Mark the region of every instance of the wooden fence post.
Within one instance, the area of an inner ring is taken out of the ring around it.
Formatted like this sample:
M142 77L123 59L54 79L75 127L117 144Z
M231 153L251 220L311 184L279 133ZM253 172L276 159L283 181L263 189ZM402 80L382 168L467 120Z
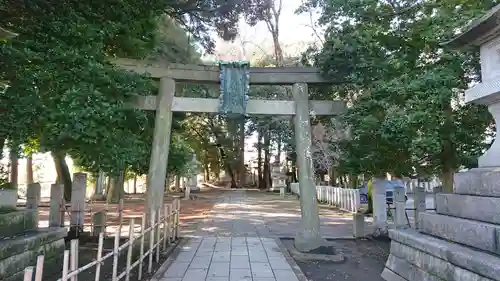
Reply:
M180 221L180 200L178 199L175 200L176 204L175 222L175 239L179 239L180 235L180 227L179 229Z
M44 260L44 256L42 255L41 255L37 257L36 269L35 276L35 281L42 281L43 273Z
M146 232L145 234L146 220L146 214L143 214L141 222L141 228L140 247L140 258L138 274L138 280L141 280L142 278L143 265L144 255L144 248L145 238Z
M156 212L153 210L150 211L151 217L151 221L149 231L150 236L149 247L149 257L148 255L149 260L148 269L148 273L151 273L152 271L153 259L154 241L155 235L154 229L155 221L155 216Z
M68 279L68 270L69 264L70 252L69 250L65 250L64 252L63 261L62 278L62 281L67 281Z
M119 251L118 253L120 236L121 231L120 226L118 230L115 234L114 240L113 255L113 260L112 277L112 281L117 281L118 271L118 265Z
M162 219L161 212L161 208L158 208L157 212L157 216L156 235L156 241L157 239L156 246L156 262L159 262L160 257L160 253L161 235L161 225Z
M97 260L96 258L97 263L96 266L95 281L100 281L100 274L102 255L104 239L104 233L100 232L102 233L99 233L99 240L98 245Z
M24 274L24 279L22 280L26 281L30 281L32 280L33 272L33 268L34 267L30 266L26 268L25 267Z
M130 220L129 231L129 239L128 244L129 242L127 255L126 274L125 281L129 281L130 279L130 275L132 258L132 254L134 243L134 224L135 226L134 218L131 218Z
M78 240L74 239L70 241L70 272L73 272L77 270L78 266L78 258L77 260L78 254ZM77 281L78 277L79 276L75 275L70 278L71 280L72 281Z
M167 242L170 242L167 240L170 240L170 237L168 237L168 219L170 215L169 216L168 209L168 204L164 204L166 205L163 205L163 251L166 251L167 249Z

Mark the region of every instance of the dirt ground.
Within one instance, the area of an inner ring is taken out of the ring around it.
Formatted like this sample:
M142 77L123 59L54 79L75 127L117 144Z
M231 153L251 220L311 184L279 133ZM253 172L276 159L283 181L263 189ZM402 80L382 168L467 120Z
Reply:
M379 281L384 281L380 275L383 269L389 253L390 244L389 240L385 241L366 239L350 240L338 239L332 240L328 239L328 242L332 243L336 252L344 253L345 261L339 263L324 261L307 261L296 260L296 262L308 279L312 281L358 281L362 280ZM282 239L283 244L288 248L293 247L293 239Z
M204 187L198 192L191 194L195 196L194 200L181 200L180 219L181 228L195 222L202 221L217 201L219 196L222 192L222 188L212 187ZM85 214L85 231L90 231L91 219L93 214L100 211L106 211L108 224L107 235L113 235L116 230L119 220L118 204L108 204L102 201L91 201L87 203ZM124 228L127 228L130 218L141 218L145 212L145 202L143 198L143 194L127 194L124 199L123 222ZM48 221L49 217L49 207L41 207L39 214L39 221ZM164 197L166 205L172 202L175 196L181 196L183 193L171 193ZM65 226L69 225L71 215L69 211L65 213ZM140 220L136 219L135 223L140 225Z
M198 192L193 194L196 198L193 200L181 200L180 221L181 229L188 227L192 224L203 220L216 202L219 200L222 190L218 188L204 188ZM104 255L113 250L113 237L116 232L116 226L119 222L118 217L118 204L107 204L104 202L92 202L87 205L85 217L85 224L90 224L91 220L91 214L103 210L107 210L108 220L107 237L104 244ZM126 196L124 202L123 221L124 229L128 229L128 219L132 217L141 217L145 211L144 206L143 194L131 195ZM97 238L85 235L80 238L79 255L79 267L83 266L95 260L97 253ZM102 264L101 275L101 280L110 280L113 266L112 258L107 260ZM95 277L95 266L77 275L79 281L93 281ZM50 271L47 267L46 280L52 281L60 278L61 271L56 268ZM119 261L118 272L122 272L126 265L126 250L120 254ZM48 208L44 207L40 209L39 221L48 220ZM153 274L169 256L160 255L160 262L153 262ZM165 197L165 203L173 202L174 196L182 195L179 193L172 193ZM146 258L143 270L143 278L151 275L146 272L148 260ZM133 256L134 262L138 257L139 243L137 242ZM131 280L136 280L138 271L133 269ZM127 241L122 228L122 239L120 239L120 245ZM66 224L69 224L69 215L66 213ZM140 225L140 220L135 222ZM69 249L69 243L67 243L67 249Z

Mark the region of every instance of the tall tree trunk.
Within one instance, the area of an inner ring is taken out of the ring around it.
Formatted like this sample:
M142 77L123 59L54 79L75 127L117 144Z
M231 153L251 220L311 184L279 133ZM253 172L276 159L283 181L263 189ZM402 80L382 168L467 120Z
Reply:
M175 188L176 192L180 191L181 189L181 177L177 175L176 177L175 175Z
M271 188L271 184L270 161L270 136L268 131L264 135L264 181L265 189L268 190Z
M115 204L119 202L124 196L124 177L125 173L126 172L122 171L117 175L111 176L109 188L107 195L107 203L111 203Z
M204 180L205 182L209 182L210 180L210 168L208 164L203 164L204 174Z
M0 136L0 159L3 159L3 150L5 146L6 138L4 136Z
M18 149L17 145L12 145L12 147L10 147L10 183L15 186L16 186L17 189L18 183L18 168L19 162L17 149Z
M134 174L133 185L133 194L137 194L137 174Z
M263 180L263 176L262 149L263 145L262 144L262 129L260 128L259 127L258 132L257 146L258 162L258 172L257 170L258 176L258 188L261 189L266 188L264 187L265 185Z
M33 165L33 159L31 155L28 155L26 159L26 176L27 184L35 183L34 182Z
M441 128L442 142L442 148L440 156L441 162L441 176L443 187L443 193L453 193L453 179L456 163L456 148L453 141L450 139L453 133L449 130L451 130L453 122L453 111L450 100L445 102L442 106L445 118L445 120Z
M239 171L240 173L239 178L240 182L240 186L242 186L246 184L246 176L245 157L245 117L242 117L239 124Z
M278 135L277 144L277 152L276 161L274 162L281 163L282 144L281 136Z
M226 166L227 173L229 173L231 181L231 188L237 188L238 186L236 181L235 174L232 168L229 164L229 162Z
M67 153L59 151L54 151L51 153L53 158L57 174L57 183L64 185L64 199L68 202L71 200L72 182L71 174L65 158Z

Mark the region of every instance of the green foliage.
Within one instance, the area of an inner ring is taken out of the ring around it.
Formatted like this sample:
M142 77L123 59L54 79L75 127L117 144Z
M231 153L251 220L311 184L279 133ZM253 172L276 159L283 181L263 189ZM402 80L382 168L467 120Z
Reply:
M26 154L38 151L50 151L58 155L70 155L78 166L92 173L100 171L116 176L122 171L130 170L143 175L148 169L154 123L154 113L138 110L124 110L124 102L134 94L147 95L156 93L156 85L146 77L117 69L107 62L108 57L150 58L170 62L194 63L201 57L194 44L200 44L210 52L214 42L208 35L208 31L215 30L229 39L236 35L238 14L229 8L236 8L241 11L237 5L217 0L198 1L194 3L182 1L106 1L102 2L68 0L63 2L34 0L28 3L6 0L0 6L0 25L18 33L18 37L0 43L0 80L2 84L0 114L1 121L0 139L24 144ZM190 157L190 148L173 140L170 151L169 172L176 173L181 171ZM181 134L178 117L174 122L174 134ZM191 19L190 25L183 25L187 14ZM192 35L187 37L186 30ZM193 90L186 86L186 91Z
M388 172L401 176L445 174L464 166L471 167L471 160L477 158L485 148L487 129L492 125L491 118L485 107L476 105L463 105L464 90L479 77L477 52L462 53L444 48L440 44L454 35L458 28L494 5L496 1L464 1L452 0L438 1L432 0L418 1L351 1L329 0L307 2L301 11L318 6L322 11L320 23L327 28L324 45L321 50L312 49L305 53L304 60L314 62L328 78L340 84L332 90L351 105L344 119L345 125L350 128L350 139L343 142L342 146L344 151L339 170L344 173L363 174L373 176Z

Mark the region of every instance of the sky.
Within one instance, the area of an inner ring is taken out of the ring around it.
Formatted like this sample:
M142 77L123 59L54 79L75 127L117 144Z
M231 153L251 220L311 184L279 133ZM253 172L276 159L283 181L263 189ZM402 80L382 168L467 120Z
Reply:
M303 0L283 0L283 6L280 19L280 41L285 51L285 55L292 55L299 54L306 49L309 44L318 40L311 27L311 18L308 12L300 15L295 14L295 10L299 7ZM225 54L228 47L233 45L233 49L239 49L240 43L242 41L250 42L246 46L248 56L251 56L254 51L261 53L260 48L270 52L273 48L271 35L263 21L252 27L248 25L242 19L240 22L240 34L233 44L226 42L219 38L216 43L216 53ZM316 21L318 17L317 12L313 16L313 21ZM227 54L228 59L231 54ZM247 57L246 59L251 59Z
M284 50L285 55L297 55L304 51L310 44L319 41L311 26L318 19L318 14L313 14L312 21L309 13L297 15L295 11L300 5L303 0L283 0L283 6L280 19L280 42ZM273 47L272 37L265 23L261 22L254 26L249 26L242 19L240 22L240 36L232 44L219 39L216 46L216 53L220 54L217 59L228 60L240 59L251 60L250 56L256 52L255 56L262 55L262 49L268 53L272 53ZM257 157L256 152L250 152L257 141L257 135L255 134L245 139L245 160L248 161ZM246 46L248 58L237 58L241 55L240 46L242 41L252 42ZM227 49L231 49L236 53L228 54ZM317 29L320 34L322 34L321 30ZM283 155L280 159L286 159Z

